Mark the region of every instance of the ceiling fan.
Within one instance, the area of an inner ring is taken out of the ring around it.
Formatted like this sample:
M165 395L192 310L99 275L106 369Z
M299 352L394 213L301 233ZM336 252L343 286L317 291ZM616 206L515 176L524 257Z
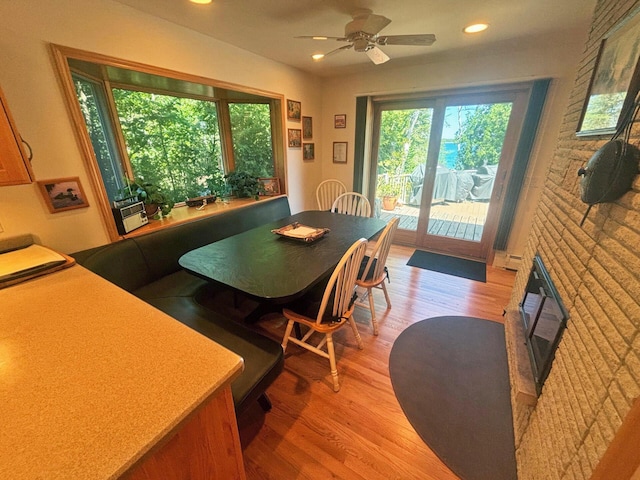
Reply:
M301 36L295 37L320 40L334 39L341 42L348 42L350 43L324 54L313 55L314 60L320 60L338 52L352 48L357 52L365 52L374 64L384 63L390 59L377 45L384 45L430 46L435 42L436 38L434 34L390 35L379 35L379 32L389 24L391 20L381 15L374 14L368 9L359 9L352 14L352 20L345 27L345 33L343 37L320 36Z

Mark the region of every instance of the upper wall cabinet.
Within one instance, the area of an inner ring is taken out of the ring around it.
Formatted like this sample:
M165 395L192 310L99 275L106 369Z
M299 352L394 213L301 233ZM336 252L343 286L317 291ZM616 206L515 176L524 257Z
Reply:
M0 103L1 107L0 116L0 186L9 185L27 184L32 182L34 178L30 163L25 152L20 135L17 130L8 107L6 99L0 88Z

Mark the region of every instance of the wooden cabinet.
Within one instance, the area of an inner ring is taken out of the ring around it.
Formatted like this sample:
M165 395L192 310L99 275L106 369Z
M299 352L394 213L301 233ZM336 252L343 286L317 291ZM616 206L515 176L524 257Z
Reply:
M210 400L185 422L169 440L164 439L159 442L161 446L131 469L129 473L122 476L120 480L154 480L162 478L177 480L246 480L243 458L230 386L227 385L220 394Z
M2 108L0 112L0 186L9 185L27 184L32 182L34 177L32 172L30 163L25 153L25 149L10 113L6 99L0 88L0 103Z

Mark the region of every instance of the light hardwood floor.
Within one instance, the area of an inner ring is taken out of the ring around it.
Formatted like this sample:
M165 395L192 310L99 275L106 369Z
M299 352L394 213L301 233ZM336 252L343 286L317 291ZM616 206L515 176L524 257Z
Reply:
M327 360L294 345L287 347L284 371L267 391L274 407L265 416L256 404L238 420L248 480L270 479L285 480L293 479L404 480L446 480L459 478L444 465L415 432L403 413L393 392L388 371L389 354L395 339L408 326L423 319L438 316L473 316L501 322L503 310L509 300L515 272L488 267L486 284L407 266L413 248L393 245L388 260L391 282L388 286L393 308L387 311L382 292L375 292L377 314L380 325L380 335L374 338L370 327L368 310L357 308L355 314L359 329L365 345L363 350L358 350L350 328L344 328L335 335L336 354L342 390L334 394ZM285 321L278 314L260 320L254 327L280 341L284 332Z

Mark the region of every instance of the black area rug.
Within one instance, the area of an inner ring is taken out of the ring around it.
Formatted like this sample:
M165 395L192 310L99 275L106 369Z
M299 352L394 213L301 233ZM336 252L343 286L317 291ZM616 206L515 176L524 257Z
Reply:
M415 323L402 332L395 341L390 354L389 367L391 380L395 394L406 416L419 435L447 466L463 480L508 480L517 479L507 358L502 324L477 318L452 316L432 318Z
M486 264L482 262L474 261L420 250L416 250L410 258L407 265L447 274L482 282L486 282Z

